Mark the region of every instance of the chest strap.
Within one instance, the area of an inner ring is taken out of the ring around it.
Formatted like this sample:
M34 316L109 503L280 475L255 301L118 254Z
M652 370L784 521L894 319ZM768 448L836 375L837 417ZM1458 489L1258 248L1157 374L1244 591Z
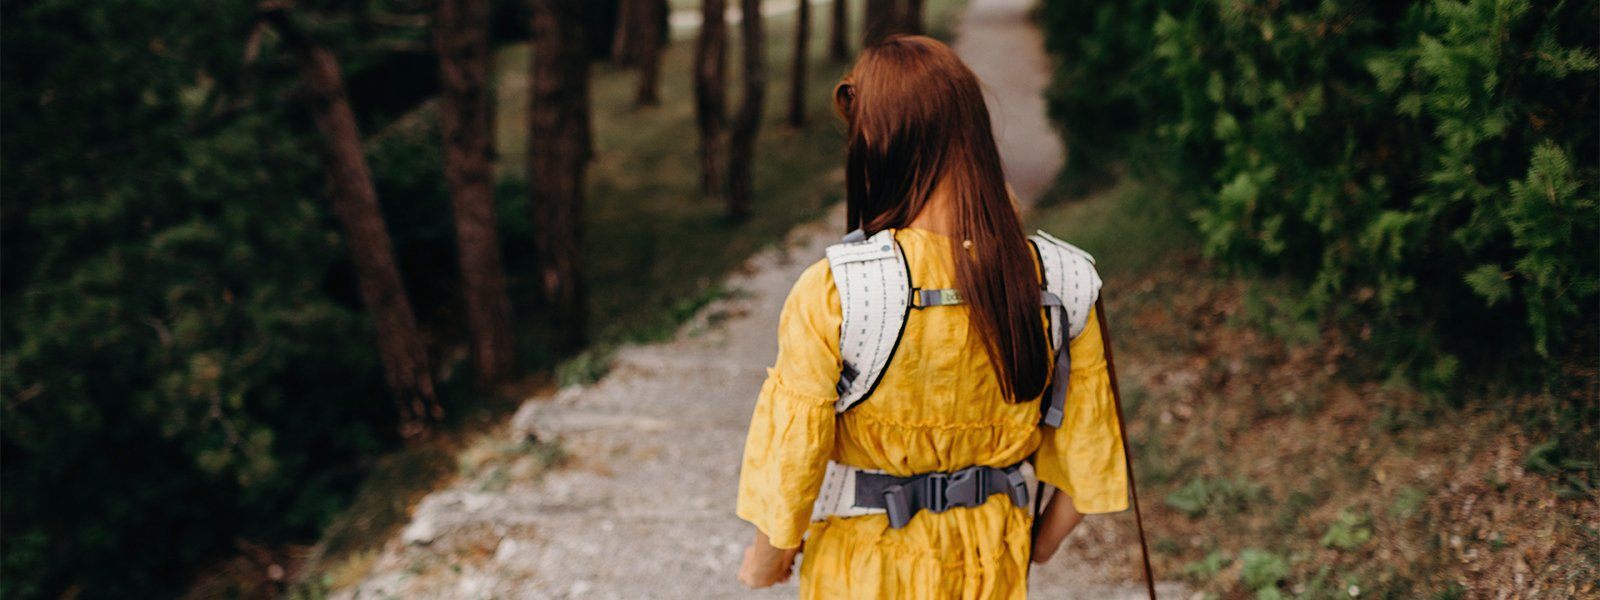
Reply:
M1060 427L1064 419L1064 409L1070 372L1070 351L1065 340L1053 340L1052 344L1056 351L1053 367L1052 383L1046 391L1047 396L1042 409L1041 424L1050 427ZM912 308L919 310L932 307L960 305L964 303L957 289L919 289L914 290ZM1057 294L1045 289L1041 294L1041 304L1053 320L1066 318L1063 301ZM841 394L847 390L857 375L853 366L845 362L841 379L836 388ZM1065 335L1065 327L1050 327Z
M981 506L996 494L1004 494L1014 506L1031 509L1037 481L1032 465L1026 462L1002 468L976 466L952 472L934 472L905 477L899 477L876 471L830 462L812 516L814 522L833 516L850 517L886 513L891 528L903 528L920 511L943 513L951 508Z

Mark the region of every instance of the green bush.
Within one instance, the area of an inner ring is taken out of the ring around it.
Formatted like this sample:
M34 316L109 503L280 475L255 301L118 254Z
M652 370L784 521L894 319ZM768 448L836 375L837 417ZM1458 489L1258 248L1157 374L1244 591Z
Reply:
M1597 79L1600 3L1511 0L1435 0L1424 2L1241 1L1189 3L1155 0L1097 3L1055 0L1040 8L1049 46L1061 60L1048 100L1079 162L1068 174L1104 169L1118 160L1147 175L1169 178L1198 197L1194 219L1209 254L1234 267L1288 275L1304 284L1302 302L1317 315L1358 317L1372 324L1372 341L1386 364L1427 384L1449 385L1464 368L1580 356L1594 332L1600 271L1596 174L1600 153Z

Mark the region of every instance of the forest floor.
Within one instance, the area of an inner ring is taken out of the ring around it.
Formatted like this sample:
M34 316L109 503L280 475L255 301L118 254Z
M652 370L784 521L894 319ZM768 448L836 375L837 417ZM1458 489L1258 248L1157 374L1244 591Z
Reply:
M1128 414L1146 523L1158 574L1192 583L1199 598L1593 598L1600 594L1600 505L1591 486L1551 463L1560 462L1524 407L1554 407L1556 399L1504 394L1440 399L1378 375L1382 369L1359 356L1361 330L1313 323L1291 312L1298 289L1284 282L1228 273L1203 258L1184 209L1158 188L1127 183L1084 199L1062 202L1050 198L1032 216L1032 224L1075 242L1097 256ZM1131 515L1119 514L1073 535L1083 554L1127 578L1136 577ZM1590 382L1571 393L1592 394Z

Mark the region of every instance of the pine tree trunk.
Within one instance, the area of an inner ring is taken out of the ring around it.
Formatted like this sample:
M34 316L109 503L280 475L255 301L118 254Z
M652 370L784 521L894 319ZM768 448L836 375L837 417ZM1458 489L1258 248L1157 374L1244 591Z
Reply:
M848 61L850 53L848 40L849 34L849 8L850 0L834 0L832 10L829 51L831 60L838 64Z
M360 132L347 95L337 59L298 28L284 4L262 4L262 16L278 30L293 53L311 104L314 120L323 141L327 174L333 211L341 227L363 300L373 319L386 383L398 404L402 434L410 437L427 432L431 422L442 418L443 411L436 397L429 359L395 261L393 249L365 157Z
M810 33L810 0L798 0L794 54L791 69L791 81L787 122L794 127L802 127L806 119L806 90Z
M659 104L659 79L662 55L669 40L669 7L666 0L640 0L642 5L639 19L648 26L646 34L641 38L638 48L639 53L637 64L639 70L636 103L640 106L653 106Z
M537 239L536 250L544 299L553 312L552 320L556 325L556 350L563 355L579 351L587 341L586 294L582 280L581 259L581 221L584 177L591 150L588 79L590 51L585 42L582 21L583 0L534 0L532 83L530 119L529 177Z
M899 4L896 0L865 0L865 11L863 27L863 46L870 46L897 31L902 22Z
M925 33L924 16L924 0L904 0L901 31L920 35Z
M699 143L702 190L712 200L722 199L723 185L721 165L723 158L723 131L726 118L725 76L726 64L726 39L725 0L702 0L703 21L697 42L694 73L696 120L700 137Z
M637 22L641 4L650 0L620 0L610 55L612 60L624 66L634 66L638 54L637 46L640 33Z
M440 131L443 144L446 179L450 189L470 344L478 384L487 385L504 378L514 367L515 344L511 309L501 255L495 206L491 153L490 106L486 87L490 60L488 40L489 8L488 0L439 0L434 23L435 47L439 57L441 81Z
M728 215L731 220L742 221L749 217L753 193L753 166L756 140L759 132L765 101L766 75L766 56L763 30L764 20L760 11L760 0L741 0L743 16L741 23L743 81L744 95L731 131L729 154L729 192Z

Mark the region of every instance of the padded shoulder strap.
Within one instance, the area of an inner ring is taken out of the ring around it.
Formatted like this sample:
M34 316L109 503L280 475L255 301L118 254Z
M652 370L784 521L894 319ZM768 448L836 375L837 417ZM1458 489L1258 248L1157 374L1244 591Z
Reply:
M863 237L858 232L846 237L846 241L829 247L826 251L835 284L840 296L842 311L840 350L843 361L841 378L836 388L839 394L835 410L843 413L867 398L875 389L896 350L904 329L911 306L910 298L912 286L908 264L892 230L884 230L870 237Z
M1043 275L1046 307L1049 311L1050 340L1056 354L1051 386L1046 396L1042 412L1041 424L1050 427L1060 427L1064 418L1064 410L1071 365L1070 342L1083 332L1087 325L1091 309L1098 298L1102 282L1095 269L1093 259L1087 252L1041 231L1029 238L1038 253Z
M1052 319L1052 339L1065 342L1075 339L1086 327L1091 309L1099 295L1102 281L1096 270L1093 257L1083 250L1040 230L1030 238L1038 250L1044 273L1044 288L1060 299L1066 319ZM1065 338L1060 330L1061 325L1066 325ZM1064 348L1066 343L1060 343L1057 348Z

